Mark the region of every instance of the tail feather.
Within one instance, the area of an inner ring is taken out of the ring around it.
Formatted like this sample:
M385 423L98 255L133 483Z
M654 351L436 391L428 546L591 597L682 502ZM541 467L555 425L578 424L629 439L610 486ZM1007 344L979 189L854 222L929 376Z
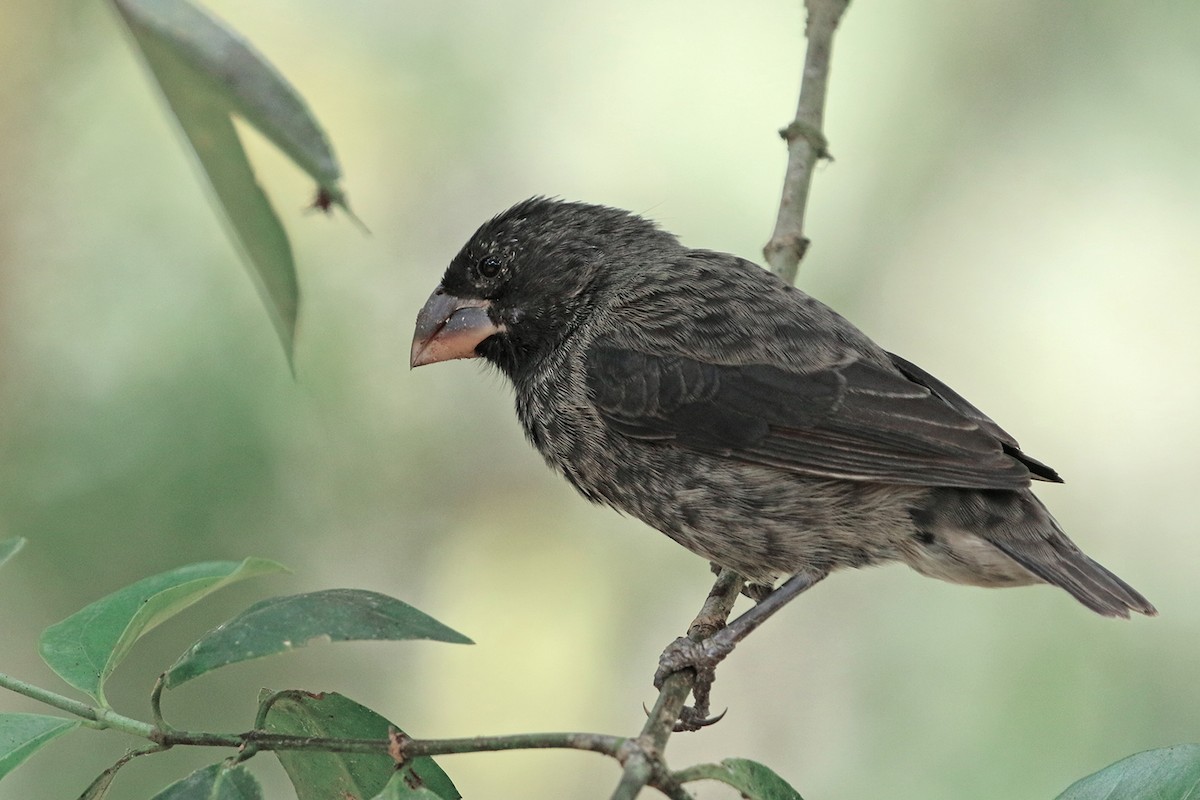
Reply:
M1104 616L1128 618L1131 611L1153 617L1158 612L1148 600L1120 578L1085 554L1072 542L1038 498L1030 491L943 489L934 490L912 514L918 529L928 535L928 543L907 558L917 570L945 579L981 585L1020 585L1037 579L1064 589L1088 608ZM991 545L982 551L971 545L981 540Z
M1086 607L1104 616L1128 618L1133 611L1149 616L1157 615L1157 610L1147 599L1122 579L1075 547L1066 537L1061 535L1050 541L1054 558L1033 558L1005 542L993 540L993 544L1038 577L1067 591Z

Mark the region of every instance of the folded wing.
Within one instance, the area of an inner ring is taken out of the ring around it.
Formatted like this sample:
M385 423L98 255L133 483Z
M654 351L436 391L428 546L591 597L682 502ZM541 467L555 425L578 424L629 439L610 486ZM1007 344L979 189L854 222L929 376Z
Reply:
M716 364L674 354L655 355L624 348L596 346L587 355L587 381L591 398L608 427L626 437L672 445L813 476L909 485L1015 490L1028 486L1031 478L1055 479L1054 471L1022 455L1013 439L961 397L910 363L896 358L898 372L849 356L839 363L804 372L766 364Z

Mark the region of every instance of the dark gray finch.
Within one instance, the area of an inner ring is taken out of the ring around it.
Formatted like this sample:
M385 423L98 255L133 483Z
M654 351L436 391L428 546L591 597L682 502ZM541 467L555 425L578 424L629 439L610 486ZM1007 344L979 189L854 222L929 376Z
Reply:
M914 364L884 350L831 309L761 268L731 254L688 248L646 219L614 208L533 197L486 222L457 254L417 318L410 365L481 356L499 368L515 386L517 414L532 445L586 497L637 517L690 550L765 586L792 574L818 578L835 569L901 560L923 575L980 587L1054 584L1100 615L1156 614L1144 596L1078 549L1031 491L1031 480L1062 482L1054 470L1023 453L1016 440L952 389Z

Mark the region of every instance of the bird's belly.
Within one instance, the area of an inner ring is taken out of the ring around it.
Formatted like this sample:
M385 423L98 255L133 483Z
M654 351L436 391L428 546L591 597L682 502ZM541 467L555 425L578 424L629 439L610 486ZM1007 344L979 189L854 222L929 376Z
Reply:
M686 452L654 452L654 445L641 445L656 458L634 451L612 461L603 480L591 482L583 475L568 476L582 492L642 520L698 554L762 584L808 569L827 571L843 567L861 567L901 557L901 542L916 532L908 509L927 490L847 481L815 479L780 470Z
M638 441L610 432L591 408L564 403L538 408L523 405L518 394L518 414L531 441L550 465L591 501L603 503L646 522L695 553L763 584L805 570L828 571L842 567L860 567L901 558L905 540L917 533L909 510L923 499L928 489L818 478L684 449L668 443Z

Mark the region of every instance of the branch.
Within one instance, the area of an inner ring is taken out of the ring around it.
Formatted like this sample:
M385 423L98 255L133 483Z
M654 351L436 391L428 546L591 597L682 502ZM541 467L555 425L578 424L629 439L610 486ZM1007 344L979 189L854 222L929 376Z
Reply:
M776 225L771 238L764 248L764 256L772 271L790 283L794 283L799 264L810 242L804 235L804 217L815 164L820 158L829 158L826 140L822 131L826 92L833 35L850 0L805 0L808 15L806 29L808 42L799 100L795 120L779 133L788 143L788 161Z
M833 35L850 0L804 0L808 14L806 33L808 44L795 120L780 133L788 142L789 157L776 226L764 250L765 259L775 273L792 283L809 241L803 234L803 221L814 168L819 159L829 157L822 127ZM658 699L639 737L626 743L625 770L611 800L633 800L646 785L653 785L671 798L689 796L675 776L666 774L662 751L681 718L689 694L695 693L698 717L708 715L708 684L698 682L695 669L673 673L663 682ZM697 643L709 640L725 627L744 580L731 570L722 570L702 610L689 629L688 638ZM808 582L789 581L792 592L775 591L772 602L764 602L745 627L742 637L772 612L822 576L809 576Z
M612 800L631 800L647 785L654 785L672 798L688 797L666 770L662 754L689 696L698 683L695 670L682 670L667 677L639 737L626 743L627 754L624 760L624 770L621 781L612 795ZM689 627L688 638L697 643L710 637L726 623L743 585L742 577L731 570L722 569L700 612Z
M373 754L389 754L389 740L383 739L324 738L271 733L261 729L258 722L255 730L239 733L195 732L171 728L162 722L158 704L161 685L156 685L153 704L156 725L125 717L110 709L87 704L0 673L0 686L86 720L89 726L98 729L115 729L150 741L160 748L179 746L209 746L239 748L268 751L291 750ZM472 752L486 752L522 749L574 749L595 752L619 759L626 738L595 733L565 732L470 737L457 739L420 740L403 737L402 750L405 758Z
M536 733L501 736L484 736L454 739L413 739L398 733L397 742L398 753L405 759L424 756L431 756L475 752L490 752L519 749L573 749L598 753L618 758L626 741L624 737L592 733L565 732L561 733Z
M94 706L20 680L4 673L0 673L0 686L86 720L85 725L98 729L115 729L150 740L154 731L154 726L119 714L109 708Z

